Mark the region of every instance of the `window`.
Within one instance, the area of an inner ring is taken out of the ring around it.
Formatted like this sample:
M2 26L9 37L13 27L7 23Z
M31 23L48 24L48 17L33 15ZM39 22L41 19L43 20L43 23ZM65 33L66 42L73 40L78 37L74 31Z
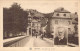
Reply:
M32 26L33 27L36 25L33 23Z
M65 16L66 16L66 14L62 15Z
M28 22L28 26L31 26L30 22L29 24Z
M59 14L56 14L56 16L59 16Z
M68 34L72 34L71 29L72 28L68 28Z
M58 24L58 20L55 20L55 24Z
M68 21L70 26L71 22L71 21Z

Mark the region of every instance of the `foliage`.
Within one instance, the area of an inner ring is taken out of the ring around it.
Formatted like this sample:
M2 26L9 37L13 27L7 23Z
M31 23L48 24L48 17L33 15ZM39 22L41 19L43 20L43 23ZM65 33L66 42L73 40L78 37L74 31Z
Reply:
M17 33L26 32L27 25L28 19L28 15L27 11L25 11L20 7L21 6L16 3L15 3L9 8L3 8L3 26L4 32L8 33L6 34L13 33L15 36Z

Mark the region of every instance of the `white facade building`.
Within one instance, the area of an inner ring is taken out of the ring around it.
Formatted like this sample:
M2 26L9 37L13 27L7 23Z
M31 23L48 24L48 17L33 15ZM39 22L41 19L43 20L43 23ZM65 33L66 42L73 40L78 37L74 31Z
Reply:
M71 13L63 8L59 8L55 10L54 9L54 13L50 21L50 29L52 33L53 31L53 35L55 32L56 34L57 28L61 27L65 28L68 34L72 34L73 30L74 31L72 23Z

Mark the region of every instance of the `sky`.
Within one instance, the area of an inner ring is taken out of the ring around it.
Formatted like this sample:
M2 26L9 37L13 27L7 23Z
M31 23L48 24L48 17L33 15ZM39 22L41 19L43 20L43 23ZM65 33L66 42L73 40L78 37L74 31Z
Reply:
M35 9L40 12L43 13L47 13L54 12L54 10L60 7L65 7L63 8L73 13L76 12L78 12L78 4L77 0L73 1L68 1L70 0L66 1L59 1L55 0L57 1L53 0L54 1L50 0L51 1L47 0L48 1L43 0L39 1L41 0L37 1L33 1L29 0L31 1L25 0L5 0L1 1L2 6L1 4L2 7L7 7L8 8L15 2L19 4L20 4L20 5L24 10L31 9Z

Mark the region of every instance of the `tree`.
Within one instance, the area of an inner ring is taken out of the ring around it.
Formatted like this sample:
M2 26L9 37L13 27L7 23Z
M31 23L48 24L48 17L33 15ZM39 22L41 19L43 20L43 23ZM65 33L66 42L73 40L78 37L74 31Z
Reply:
M21 5L19 5L16 3L15 3L9 8L3 8L3 20L4 32L8 32L7 35L8 38L9 36L9 35L11 32L14 36L22 32L26 32L27 25L28 17L28 12L23 10L20 6Z

